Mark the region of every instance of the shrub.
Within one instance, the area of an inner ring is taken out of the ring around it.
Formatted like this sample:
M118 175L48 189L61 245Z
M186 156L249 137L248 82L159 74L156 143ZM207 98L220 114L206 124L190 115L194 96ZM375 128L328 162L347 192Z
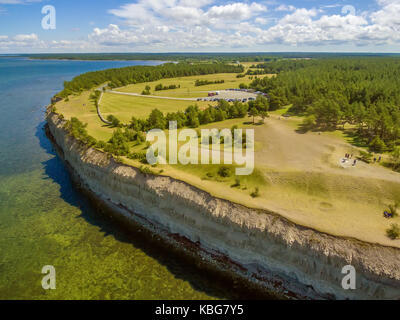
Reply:
M391 154L391 159L394 171L395 170L399 170L400 168L400 147L398 146L397 148L396 146Z
M127 139L127 140L131 142L136 141L137 137L137 132L131 129L126 128L124 132L124 134Z
M225 83L225 81L223 80L210 81L208 80L196 80L195 82L195 86L202 86L214 84L218 84Z
M316 119L314 115L310 115L303 120L302 125L303 126L305 130L310 130L316 126Z
M205 175L209 178L213 178L214 176L214 174L210 172L209 172Z
M139 132L136 137L136 140L138 144L139 144L143 143L146 139L144 135L144 134Z
M143 89L142 95L150 95L151 93L150 94L151 87L148 85L147 84L144 90Z
M123 159L120 157L118 156L114 158L115 162L122 164L123 163Z
M241 182L239 178L237 178L236 177L235 182L232 186L233 188L238 187L236 188L240 188L241 184Z
M154 175L155 174L149 167L145 166L141 166L139 169L142 173L147 175L148 174Z
M129 141L122 130L118 128L116 131L114 131L112 136L108 143L104 149L105 151L113 154L117 156L127 156L129 153L129 145L128 143Z
M232 173L231 172L230 168L225 166L221 166L218 171L218 175L224 178L229 177L230 177Z
M251 197L256 198L260 196L259 189L260 188L256 187L254 192L252 194L251 192Z
M393 224L392 223L391 228L387 229L386 234L387 232L387 235L390 239L395 240L399 238L400 238L400 226L397 224Z
M370 150L373 152L381 153L382 152L386 149L386 145L378 136L374 138L369 145Z
M101 140L97 142L96 147L100 149L101 149L105 148L106 144L104 141Z
M85 142L88 146L92 147L97 145L97 140L93 137L88 135L86 138Z
M173 84L168 86L163 86L162 84L158 84L155 88L155 91L168 90L176 89L176 88L180 87L180 85L178 86Z
M138 132L144 131L145 127L145 121L141 120L142 119L137 119L134 117L133 116L129 125L129 129L130 128Z
M119 119L112 115L108 115L110 116L107 116L107 121L110 122L112 127L119 127L120 125L121 124Z
M138 160L142 161L146 159L146 153L140 152L134 152L130 154L129 154L128 158L129 158L133 160Z
M369 164L371 161L373 156L372 153L368 152L360 151L360 157L359 155L358 159L364 162Z

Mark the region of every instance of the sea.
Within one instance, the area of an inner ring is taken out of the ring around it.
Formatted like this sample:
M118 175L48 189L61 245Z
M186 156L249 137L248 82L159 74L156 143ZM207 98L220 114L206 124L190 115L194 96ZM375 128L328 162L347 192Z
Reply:
M19 56L0 56L0 299L62 299L120 299L125 300L148 299L153 300L196 299L226 299L243 297L233 284L219 281L199 267L149 243L137 233L120 228L107 218L100 215L84 195L74 187L64 164L54 151L44 131L44 111L52 96L63 89L63 83L82 73L98 70L136 65L159 65L161 61L82 61L34 60ZM45 290L41 283L45 276L42 272L44 266L53 266L55 271L56 290Z

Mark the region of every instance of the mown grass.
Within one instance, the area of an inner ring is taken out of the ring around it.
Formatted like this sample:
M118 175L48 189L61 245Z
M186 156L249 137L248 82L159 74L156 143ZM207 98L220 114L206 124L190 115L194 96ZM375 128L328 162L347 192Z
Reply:
M77 117L82 122L88 124L87 128L88 134L92 136L98 140L106 141L110 139L112 134L112 130L101 121L98 116L96 108L94 102L89 99L90 92L83 92L82 94L75 96L70 96L68 101L63 100L56 104L56 108L57 112L63 115L65 119L69 120L73 117Z
M212 75L196 76L175 78L159 80L159 81L136 84L116 89L116 91L141 94L147 85L151 87L151 95L159 96L178 97L187 98L206 97L208 91L222 90L232 88L238 88L241 83L250 84L251 81L249 76L242 78L236 78L237 74L210 74ZM206 80L213 81L224 80L226 83L208 85L196 87L194 82L197 80ZM163 86L176 85L180 85L180 88L169 90L155 91L155 85L162 84Z
M188 106L197 104L201 109L209 106L210 102L198 101L173 100L134 96L129 96L110 93L105 93L101 102L101 110L103 115L106 116L110 114L114 115L124 123L129 123L132 117L134 116L141 119L146 119L153 109L158 109L165 114L169 112L184 111Z

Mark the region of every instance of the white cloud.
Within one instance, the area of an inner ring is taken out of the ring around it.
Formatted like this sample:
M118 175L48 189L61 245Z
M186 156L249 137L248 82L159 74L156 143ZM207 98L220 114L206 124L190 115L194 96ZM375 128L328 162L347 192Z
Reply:
M226 51L237 48L249 49L256 48L268 48L273 45L292 46L313 46L346 45L355 46L400 45L400 0L375 0L379 8L372 12L365 12L360 15L342 15L339 6L336 14L328 14L317 8L296 8L290 5L279 5L269 12L265 5L267 1L258 2L254 1L243 2L235 1L224 4L211 0L138 0L134 3L129 3L108 11L117 20L107 26L93 29L86 40L72 41L61 40L50 42L42 41L34 34L11 36L0 36L0 47L19 46L45 47L49 49L58 48L87 49L93 51L123 50L130 51L165 51L206 50L214 49ZM276 18L276 11L283 12L281 19ZM0 0L14 3L21 2L16 0Z
M255 23L258 24L264 25L268 23L269 21L268 19L260 17L258 17L255 19Z
M14 47L18 48L23 47L34 47L41 48L45 46L45 42L40 40L36 34L32 33L33 34L20 34L13 36L15 37L4 36L0 36L0 49L10 48Z
M209 9L207 13L206 13L208 17L213 18L220 18L230 20L247 20L254 16L258 13L267 11L266 7L260 4L254 2L250 5L242 3L235 3L222 6L214 6Z
M377 25L390 27L399 32L400 30L400 0L380 0L378 1L383 7L379 11L372 13L371 18L372 22Z
M33 34L20 34L16 35L13 39L16 41L25 42L33 42L38 41L38 36L36 34L32 33Z
M269 27L264 27L275 20L269 14L265 5L255 2L248 3L236 2L223 5L213 5L212 0L152 0L148 1L140 0L134 4L129 4L110 11L114 15L120 18L133 27L123 31L111 26L104 28L100 35L95 29L90 38L94 41L98 41L103 45L110 44L135 46L156 44L161 47L179 49L206 47L218 47L228 49L232 47L257 45L262 46L273 44L302 45L325 45L339 43L349 43L359 45L399 41L400 21L400 0L377 0L380 9L365 16L343 15L328 15L317 9L296 8L290 5L280 5L273 10L288 13ZM195 39L194 34L201 35L201 40Z
M178 5L185 7L188 7L201 8L214 2L212 1L214 0L182 0L178 2Z
M275 7L275 11L287 11L289 12L297 10L295 9L297 8L292 5L287 5L283 4L281 5L276 8Z

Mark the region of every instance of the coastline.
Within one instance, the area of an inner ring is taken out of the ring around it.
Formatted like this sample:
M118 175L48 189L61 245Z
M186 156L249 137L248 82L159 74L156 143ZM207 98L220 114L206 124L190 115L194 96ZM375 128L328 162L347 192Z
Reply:
M100 151L89 148L73 138L64 130L62 120L48 109L47 120L49 132L61 156L85 189L95 198L113 211L116 216L146 227L150 231L158 235L172 246L187 250L192 247L193 254L213 265L218 269L238 275L254 285L274 292L287 298L336 299L400 299L400 272L398 264L400 260L400 249L362 242L358 240L336 237L294 224L276 213L252 209L215 197L184 182L162 176L151 176L142 173L136 168L121 164ZM353 292L341 289L341 268L349 264L356 267L360 289Z

